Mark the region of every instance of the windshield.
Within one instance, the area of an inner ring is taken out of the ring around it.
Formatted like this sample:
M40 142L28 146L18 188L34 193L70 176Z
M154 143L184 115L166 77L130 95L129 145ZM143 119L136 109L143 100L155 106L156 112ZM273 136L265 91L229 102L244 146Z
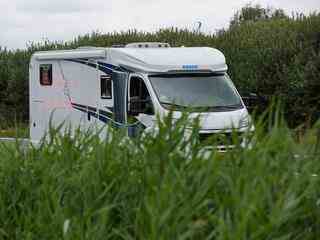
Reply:
M226 74L164 74L162 75L153 75L149 77L161 104L166 107L168 106L181 107L185 108L189 107L193 109L198 108L205 108L208 110L234 110L243 108L240 97L235 90L231 81Z

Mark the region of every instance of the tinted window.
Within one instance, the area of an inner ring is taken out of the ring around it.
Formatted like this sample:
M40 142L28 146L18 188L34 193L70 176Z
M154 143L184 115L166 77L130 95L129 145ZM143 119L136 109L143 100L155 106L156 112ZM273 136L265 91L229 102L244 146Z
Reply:
M112 83L111 76L107 75L102 75L100 79L101 87L101 98L104 99L111 99L112 97Z
M51 86L52 84L52 64L41 64L40 67L40 84L43 86Z

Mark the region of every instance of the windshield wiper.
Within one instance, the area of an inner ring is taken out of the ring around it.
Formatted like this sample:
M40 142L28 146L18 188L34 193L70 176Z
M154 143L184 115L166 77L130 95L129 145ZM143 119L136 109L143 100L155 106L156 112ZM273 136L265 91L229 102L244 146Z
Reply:
M160 102L161 104L169 106L177 107L184 108L189 108L187 106L176 104L168 102Z
M233 105L229 105L213 106L207 107L208 109L213 110L232 110L241 109L242 107L242 105L240 104L235 104Z
M174 107L177 108L188 109L199 112L200 111L219 111L230 110L234 110L241 109L243 106L240 104L229 105L213 106L198 106L196 107L192 106L188 106L176 104L168 102L160 102L161 104Z

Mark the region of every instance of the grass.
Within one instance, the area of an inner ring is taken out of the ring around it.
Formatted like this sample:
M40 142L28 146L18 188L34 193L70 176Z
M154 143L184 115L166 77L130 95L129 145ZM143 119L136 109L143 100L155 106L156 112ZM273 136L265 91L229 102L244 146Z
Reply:
M196 124L189 138L182 137L188 126L184 119L173 124L170 118L161 123L156 137L148 135L133 140L124 138L121 132L114 131L105 141L101 141L97 136L78 132L75 137L61 136L53 129L47 143L38 148L31 148L26 154L17 148L0 148L0 239L147 239L151 240L184 239L317 239L320 235L320 180L318 174L320 170L320 156L317 144L317 126L306 133L303 140L297 144L291 132L279 116L274 120L257 122L256 143L252 149L237 148L224 154L211 151L210 155L201 153L203 148L198 141Z
M7 148L15 149L17 147L15 143L13 142L0 142L0 152L3 153L9 149Z

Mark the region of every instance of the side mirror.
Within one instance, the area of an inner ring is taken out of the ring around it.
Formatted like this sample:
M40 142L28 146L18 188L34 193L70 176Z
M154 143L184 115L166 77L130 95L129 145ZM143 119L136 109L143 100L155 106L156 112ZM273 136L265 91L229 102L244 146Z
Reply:
M255 93L249 93L249 94L242 96L242 99L244 103L249 111L252 110L259 105L259 96Z

